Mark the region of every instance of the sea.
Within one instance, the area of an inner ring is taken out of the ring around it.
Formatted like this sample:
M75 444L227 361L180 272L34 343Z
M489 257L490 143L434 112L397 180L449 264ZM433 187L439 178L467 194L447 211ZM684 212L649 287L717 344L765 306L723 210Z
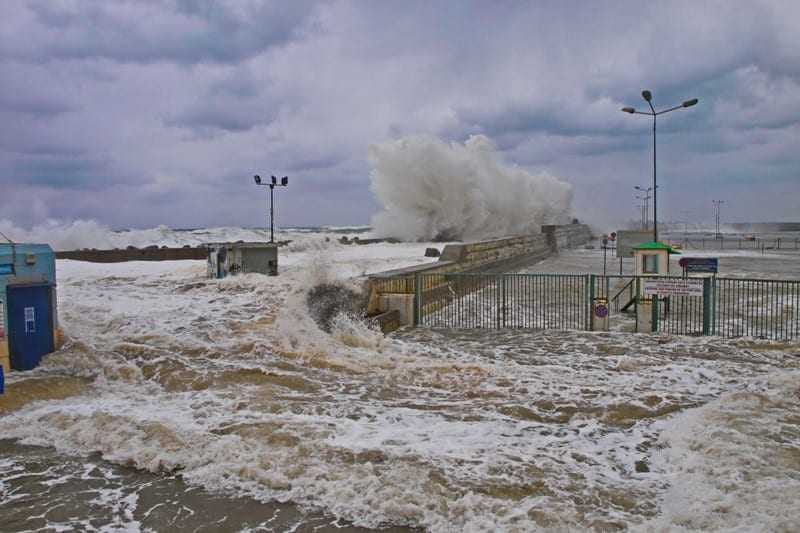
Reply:
M423 252L442 243L343 244L340 237L371 236L369 228L281 228L280 276L249 275L208 280L204 261L98 264L64 260L57 261L59 319L67 342L35 371L8 375L6 396L0 397L0 531L273 531L290 532L422 531L445 532L610 531L797 531L800 510L800 344L754 339L631 334L624 332L403 329L385 337L359 317L341 314L325 332L314 322L305 296L320 284L341 284L358 292L369 273L432 261ZM22 238L49 241L58 249L199 245L205 242L265 240L265 230L245 228L110 230L89 222ZM799 253L789 249L737 249L691 251L720 258L720 269L732 276L800 279ZM603 256L598 244L565 252L525 269L531 272L602 272ZM750 238L747 229L730 234Z

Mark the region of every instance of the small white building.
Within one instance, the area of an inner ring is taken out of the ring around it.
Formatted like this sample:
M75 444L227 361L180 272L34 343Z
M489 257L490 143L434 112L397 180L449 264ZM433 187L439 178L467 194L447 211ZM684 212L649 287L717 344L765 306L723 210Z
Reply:
M633 253L635 264L635 275L640 276L664 276L668 275L670 271L669 260L669 255L681 253L665 243L650 241L633 247Z
M232 275L247 273L257 273L274 276L278 274L278 244L272 243L236 242L238 243L213 243L208 245L208 274L210 278L220 279Z

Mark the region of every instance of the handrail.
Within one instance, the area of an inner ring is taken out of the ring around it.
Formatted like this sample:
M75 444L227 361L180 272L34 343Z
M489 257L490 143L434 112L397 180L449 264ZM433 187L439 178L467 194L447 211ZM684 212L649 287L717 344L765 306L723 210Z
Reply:
M628 283L621 288L618 292L611 300L612 302L618 300L619 296L635 282L636 278L637 277L633 277Z

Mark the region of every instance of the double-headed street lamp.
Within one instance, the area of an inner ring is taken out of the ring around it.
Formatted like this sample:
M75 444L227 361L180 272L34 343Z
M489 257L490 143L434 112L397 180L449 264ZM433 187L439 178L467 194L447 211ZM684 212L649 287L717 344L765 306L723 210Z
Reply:
M638 197L636 198L641 198L644 202L644 210L643 225L645 232L648 228L649 210L649 201L651 197L650 193L653 189L651 186L646 189L635 185L634 189L644 193L644 196Z
M642 203L637 205L640 211L640 219L641 227L642 231L647 231L646 206L647 206L646 201L644 196L638 196L638 194L635 198L642 201ZM649 199L649 196L646 198Z
M653 232L654 238L654 242L658 242L657 209L657 192L656 169L656 116L682 108L690 107L698 103L698 99L694 98L683 102L682 104L657 112L652 105L652 93L648 90L642 90L642 96L649 105L651 112L644 112L638 111L632 107L625 107L621 110L627 113L649 115L653 117L653 193L654 215L654 228Z
M268 186L270 190L270 243L274 243L274 202L273 195L274 187L279 186L288 186L288 177L285 176L281 178L279 183L275 176L271 176L271 183L262 183L262 179L259 175L255 175L254 178L255 183L260 186Z

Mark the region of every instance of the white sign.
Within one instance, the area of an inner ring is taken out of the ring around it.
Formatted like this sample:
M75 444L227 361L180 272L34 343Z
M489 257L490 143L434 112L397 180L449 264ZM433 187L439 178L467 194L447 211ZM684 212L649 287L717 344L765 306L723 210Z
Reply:
M35 315L35 307L25 307L24 310L25 334L36 332L35 322L36 324Z
M668 279L643 279L643 292L645 296L703 296L703 279L680 279L670 278Z

